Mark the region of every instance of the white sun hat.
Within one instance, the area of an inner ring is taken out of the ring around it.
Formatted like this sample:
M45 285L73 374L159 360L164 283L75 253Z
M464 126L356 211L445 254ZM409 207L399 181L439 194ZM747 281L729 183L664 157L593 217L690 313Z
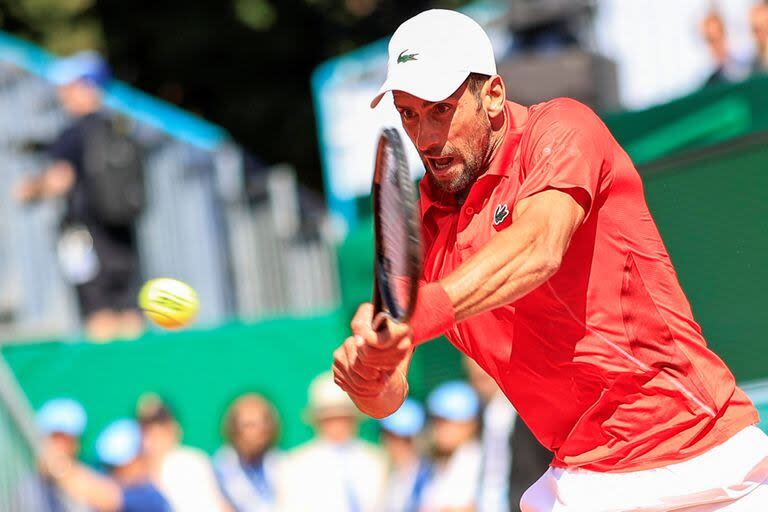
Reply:
M491 42L481 26L470 17L455 11L434 9L423 12L406 21L397 28L389 43L387 77L371 104L373 109L387 91L399 90L430 102L444 100L456 91L472 72L491 76L496 74L496 65Z

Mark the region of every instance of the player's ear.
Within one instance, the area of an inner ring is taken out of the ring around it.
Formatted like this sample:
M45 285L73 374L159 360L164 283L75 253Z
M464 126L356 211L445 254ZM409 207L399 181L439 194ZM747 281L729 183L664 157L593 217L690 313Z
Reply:
M482 96L485 110L493 124L503 113L506 96L505 86L502 78L498 75L494 75L485 82L482 91Z

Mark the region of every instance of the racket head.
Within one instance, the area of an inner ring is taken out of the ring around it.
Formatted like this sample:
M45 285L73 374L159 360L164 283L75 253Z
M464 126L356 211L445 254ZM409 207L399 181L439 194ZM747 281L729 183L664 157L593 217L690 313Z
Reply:
M392 127L383 130L377 145L372 191L375 239L374 276L374 314L385 313L397 322L408 322L415 307L421 268L421 241L420 224L418 216L416 187L410 175L406 154L399 132Z

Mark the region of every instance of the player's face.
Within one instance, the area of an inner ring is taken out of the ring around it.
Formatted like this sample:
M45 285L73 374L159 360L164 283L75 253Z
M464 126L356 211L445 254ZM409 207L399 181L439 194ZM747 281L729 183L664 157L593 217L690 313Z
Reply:
M465 192L483 171L490 153L491 141L491 123L480 102L464 83L451 97L439 102L428 102L406 93L399 91L394 92L395 105L401 117L403 126L419 153L432 184L441 190L455 194Z

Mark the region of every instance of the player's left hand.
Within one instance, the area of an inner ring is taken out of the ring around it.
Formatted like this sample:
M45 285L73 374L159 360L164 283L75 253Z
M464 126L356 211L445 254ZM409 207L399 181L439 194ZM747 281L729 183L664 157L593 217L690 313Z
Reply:
M413 351L412 333L410 327L406 324L400 324L387 320L383 329L375 330L373 326L373 306L369 303L361 305L351 323L353 335L361 342L358 351L358 358L364 365L375 368L386 373L391 373Z

